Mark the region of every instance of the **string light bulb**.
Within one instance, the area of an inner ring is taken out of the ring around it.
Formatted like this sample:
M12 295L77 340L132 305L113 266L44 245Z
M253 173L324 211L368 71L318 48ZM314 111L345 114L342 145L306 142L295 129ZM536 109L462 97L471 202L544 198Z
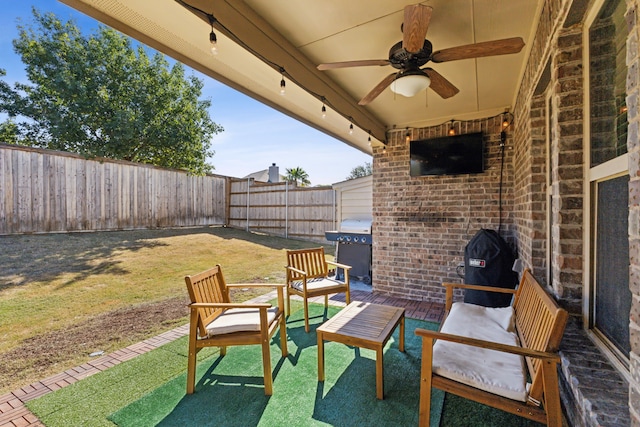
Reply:
M354 127L352 122L351 121L349 128L349 135L352 135L354 130Z
M411 132L407 127L407 130L405 134L405 142L408 143L411 141Z
M285 95L286 89L286 83L284 77L285 69L282 67L281 66L279 70L281 74L280 89L280 95Z
M371 131L368 131L368 145L371 146Z
M212 55L217 55L218 53L217 38L215 32L212 30L210 34L210 43L211 45L210 50Z
M323 103L321 111L322 115L322 118L325 119L327 114L326 106Z
M448 131L448 135L451 136L455 136L456 134L456 132L454 126L454 120L451 120L450 125L450 127Z
M212 16L209 17L209 18L211 26L211 30L209 38L210 44L210 50L212 55L217 55L218 53L217 37L214 31L214 27L213 26L216 21L216 19Z
M502 116L503 121L502 122L502 126L503 130L509 127L511 124L513 120L513 113L512 115L509 111L505 111Z

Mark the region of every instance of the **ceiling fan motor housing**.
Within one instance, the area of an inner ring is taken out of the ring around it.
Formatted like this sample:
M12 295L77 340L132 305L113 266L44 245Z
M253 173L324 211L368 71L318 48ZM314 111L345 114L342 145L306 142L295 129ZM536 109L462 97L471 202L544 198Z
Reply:
M432 45L430 41L425 39L422 49L420 51L413 53L409 52L402 47L402 41L399 42L392 46L389 52L389 59L390 63L394 68L402 70L405 69L412 69L417 68L427 63L430 59L432 52Z

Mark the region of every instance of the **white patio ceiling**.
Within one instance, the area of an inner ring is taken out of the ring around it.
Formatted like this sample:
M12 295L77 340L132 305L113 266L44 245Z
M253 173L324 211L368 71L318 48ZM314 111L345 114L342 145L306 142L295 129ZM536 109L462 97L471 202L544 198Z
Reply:
M396 70L390 66L374 66L318 71L315 67L321 63L366 59L387 59L389 48L402 39L401 26L405 6L416 1L325 0L319 1L285 0L184 0L192 9L175 0L60 0L65 3L126 34L258 100L331 135L364 152L372 153L367 137L371 133L374 145L385 140L387 129L434 125L454 119L465 120L494 115L512 107L517 93L543 0L430 0L421 3L434 8L427 36L436 50L510 37L523 37L525 48L517 54L427 64L460 89L460 93L444 100L430 89L411 98L396 95L386 88L370 105L360 106L357 102L386 76ZM197 10L213 15L220 22L215 24L219 50L216 56L210 54L209 34L211 27L206 16ZM286 96L280 96L281 68L285 70ZM320 113L325 98L328 111L325 119ZM350 121L356 125L352 136L348 131ZM295 87L293 81L300 83L301 87Z

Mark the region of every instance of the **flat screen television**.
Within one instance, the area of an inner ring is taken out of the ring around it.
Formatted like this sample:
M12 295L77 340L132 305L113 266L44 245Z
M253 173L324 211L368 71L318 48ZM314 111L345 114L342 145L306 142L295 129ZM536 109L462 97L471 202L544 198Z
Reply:
M410 142L410 176L434 175L453 175L482 173L484 169L484 152L483 133L475 133L458 135L422 140L415 140Z

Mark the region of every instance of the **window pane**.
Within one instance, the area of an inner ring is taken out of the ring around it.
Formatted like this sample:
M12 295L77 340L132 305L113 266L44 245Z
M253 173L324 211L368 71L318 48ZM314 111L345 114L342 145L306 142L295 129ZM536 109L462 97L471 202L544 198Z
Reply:
M595 288L596 294L594 311L595 317L595 327L601 332L628 358L630 349L629 332L629 315L631 307L632 296L629 287L628 199L628 190L629 176L626 175L597 183L596 246L596 281Z
M624 17L625 9L625 0L607 0L604 5L598 17L589 30L590 83L591 168L627 152L626 140L627 136L626 79L627 71L625 60L627 31Z

